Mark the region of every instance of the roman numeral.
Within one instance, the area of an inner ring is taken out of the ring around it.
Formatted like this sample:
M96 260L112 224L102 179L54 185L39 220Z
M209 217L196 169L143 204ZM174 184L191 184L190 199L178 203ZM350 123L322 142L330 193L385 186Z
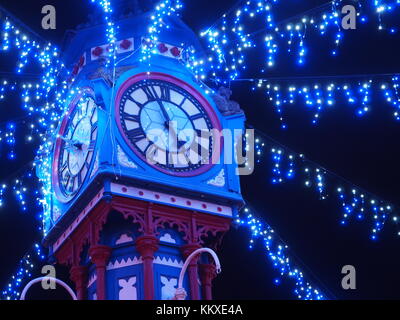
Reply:
M63 180L64 188L67 189L67 187L68 187L71 176L69 172L67 172L64 177Z
M69 192L73 192L74 190L75 181L76 177L72 177L72 179L70 179L68 186L68 190Z
M94 151L96 143L96 140L92 140L89 145L88 148L89 151Z
M124 121L125 120L137 122L141 121L140 120L138 115L132 115L125 112L123 114Z
M182 108L183 104L186 102L187 98L188 97L184 97L182 101L179 106L179 108Z
M65 161L62 165L60 169L60 173L63 173L68 166L67 161Z
M194 129L194 131L195 131L197 136L199 137L203 137L201 136L205 133L203 131L205 130Z
M161 100L166 101L170 101L171 99L170 93L170 89L168 87L160 86L161 94Z
M203 118L203 115L200 113L193 115L190 117L190 120L194 121L195 120Z
M82 179L81 174L78 174L77 179L78 177L78 186L80 186L82 182Z
M144 104L140 103L130 96L129 97L128 95L127 100L133 101L132 102L139 106L139 108L141 108L144 106L142 105ZM121 104L121 107L124 108L124 105Z
M158 100L157 94L154 88L155 87L149 86L144 86L146 87L142 87L142 89L145 93L147 97L148 101L153 101Z
M128 131L128 135L129 139L135 143L145 138L145 135L142 129L140 128L136 128L138 129L135 129Z
M96 107L97 106L93 105L90 110L90 114L89 115L91 119L92 119L96 111Z
M91 130L92 134L96 131L98 127L98 123L96 121L92 126Z

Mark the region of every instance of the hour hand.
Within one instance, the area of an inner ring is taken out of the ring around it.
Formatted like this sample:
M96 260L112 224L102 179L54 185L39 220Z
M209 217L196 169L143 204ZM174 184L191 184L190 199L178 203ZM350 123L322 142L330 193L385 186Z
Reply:
M180 140L175 128L175 127L168 122L166 122L167 127L170 133L172 134L174 141L177 141L177 149L179 150L182 146L186 144L186 141L182 140Z
M82 150L83 144L81 141L75 139L73 140L71 139L61 138L65 143L66 144L66 148L65 149L70 152L73 152L77 150Z

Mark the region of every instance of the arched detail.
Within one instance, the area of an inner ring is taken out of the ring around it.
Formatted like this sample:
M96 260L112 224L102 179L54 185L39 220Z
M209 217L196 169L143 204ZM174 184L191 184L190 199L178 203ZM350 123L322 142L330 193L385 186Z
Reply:
M70 267L73 265L73 258L74 248L73 243L71 239L68 239L66 243L63 246L55 255L59 264L64 265Z
M190 241L190 229L189 224L181 220L165 217L159 216L161 217L154 217L153 225L156 236L157 236L161 233L157 230L167 227L168 227L172 229L176 228L178 231L184 235L182 239L186 241Z
M134 242L134 239L138 237L139 231L142 227L131 215L127 215L122 212L113 209L110 212L106 221L100 233L100 243L111 247L115 246L116 242L123 235L133 238L131 242Z
M122 203L118 202L113 202L112 207L113 209L123 215L124 218L127 219L132 218L132 223L140 225L139 226L138 232L144 233L146 229L146 211L145 209L136 207L123 205Z
M223 235L224 234L229 230L230 226L229 224L219 226L201 225L200 223L197 227L196 233L198 238L198 240L201 244L205 243L207 239L212 237L216 239L222 239Z

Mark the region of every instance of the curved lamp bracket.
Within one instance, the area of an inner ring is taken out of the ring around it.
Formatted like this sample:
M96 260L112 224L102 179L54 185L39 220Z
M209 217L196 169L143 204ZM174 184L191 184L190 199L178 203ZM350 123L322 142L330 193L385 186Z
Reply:
M212 249L208 248L201 248L196 250L191 254L189 256L186 260L184 264L180 273L178 284L175 295L173 299L176 300L185 300L187 296L187 294L184 288L183 287L183 280L188 266L192 259L196 257L198 255L202 253L208 253L211 255L214 260L216 267L216 272L218 275L221 271L221 267L219 259L216 253Z
M40 277L35 279L34 279L29 282L22 291L20 300L25 300L26 294L30 287L39 282L41 282L44 280L50 280L54 281L59 285L66 289L73 299L73 300L77 300L77 297L73 290L64 282L56 278L50 277Z

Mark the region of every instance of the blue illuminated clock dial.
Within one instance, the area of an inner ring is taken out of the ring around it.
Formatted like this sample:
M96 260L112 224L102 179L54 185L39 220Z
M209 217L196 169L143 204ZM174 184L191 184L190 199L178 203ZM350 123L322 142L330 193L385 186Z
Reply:
M57 171L58 175L58 186L62 197L68 200L75 196L83 184L89 172L93 158L94 151L96 143L98 129L97 124L98 119L97 106L92 98L86 97L80 100L66 119L68 119L64 132L60 132L60 138L61 142L57 151L58 157L57 161L58 163Z
M201 104L194 96L184 89L168 81L155 79L146 79L133 84L123 92L119 105L120 122L123 133L134 147L134 151L147 159L150 153L157 166L170 172L189 172L201 168L211 157L213 150L212 137L202 139L202 131L210 132L213 128L209 115ZM197 146L193 148L195 141Z

